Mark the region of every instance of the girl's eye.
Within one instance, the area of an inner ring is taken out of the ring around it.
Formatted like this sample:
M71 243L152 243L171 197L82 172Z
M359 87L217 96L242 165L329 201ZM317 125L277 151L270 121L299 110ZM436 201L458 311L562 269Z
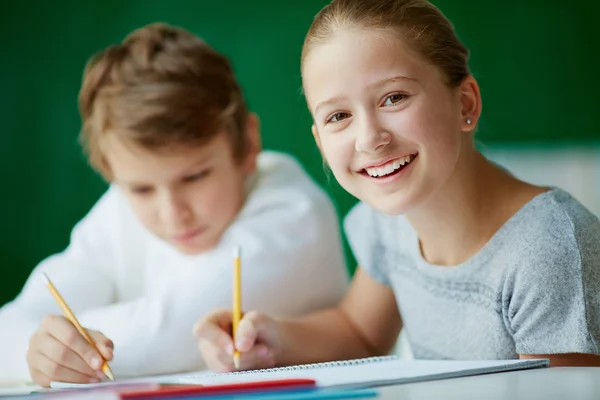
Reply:
M336 112L328 118L327 117L326 123L327 123L334 122L332 123L338 122L345 119L349 117L350 115L349 113L341 112Z
M399 93L395 93L386 97L385 102L384 100L383 106L388 106L396 104L407 98L409 96Z

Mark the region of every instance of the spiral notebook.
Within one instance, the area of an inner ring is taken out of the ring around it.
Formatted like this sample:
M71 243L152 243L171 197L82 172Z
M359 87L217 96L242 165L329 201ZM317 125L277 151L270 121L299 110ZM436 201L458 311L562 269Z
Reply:
M351 360L310 364L286 367L225 373L216 373L208 371L172 376L160 376L124 381L109 382L95 385L99 386L121 384L144 381L149 382L212 385L266 381L281 379L303 378L314 379L319 387L344 387L361 388L385 385L419 382L501 372L548 367L550 361L546 359L517 360L462 361L401 360L394 356L386 356ZM77 385L54 382L51 387L58 388L80 387L89 385Z
M211 373L203 372L180 377L179 383L194 384L221 384L295 378L305 378L314 379L319 387L366 387L426 381L526 369L549 367L549 359L521 360L458 361L408 360L401 360L394 356L388 356L333 362L320 363L270 369L223 373Z

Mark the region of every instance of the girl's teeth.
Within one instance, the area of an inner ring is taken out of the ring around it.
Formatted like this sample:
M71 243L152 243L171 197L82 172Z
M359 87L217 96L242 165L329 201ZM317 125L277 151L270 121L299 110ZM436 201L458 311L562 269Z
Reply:
M409 163L413 160L413 156L410 155L405 157L400 158L383 166L377 167L367 168L366 171L369 175L373 177L384 176L389 174L395 171L401 167Z

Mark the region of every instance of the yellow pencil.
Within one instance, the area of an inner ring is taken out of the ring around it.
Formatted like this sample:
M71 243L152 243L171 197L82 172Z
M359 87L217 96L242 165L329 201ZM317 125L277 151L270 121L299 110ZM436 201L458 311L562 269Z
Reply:
M232 334L235 344L235 339L237 331L241 318L242 313L241 310L241 251L240 246L234 246L234 261L233 284L233 304L232 327ZM236 369L240 369L240 352L236 349L234 352L233 359L234 365Z
M80 324L71 310L57 290L48 277L45 273L41 273L41 277L55 300L61 309L64 315L75 327L82 336L97 350L98 350L95 343L84 328ZM114 376L107 362L103 359L102 371L110 380L114 381Z

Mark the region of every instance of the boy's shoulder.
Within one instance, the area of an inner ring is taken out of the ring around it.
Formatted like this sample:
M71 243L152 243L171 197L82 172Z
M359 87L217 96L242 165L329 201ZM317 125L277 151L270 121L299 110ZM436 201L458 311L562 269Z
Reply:
M289 154L277 151L269 150L264 150L258 155L257 162L257 171L261 180L275 181L278 183L287 183L287 185L293 185L299 183L296 181L314 183L311 178L297 159ZM281 186L287 186L285 184Z
M326 191L305 171L300 162L288 154L272 151L264 151L259 154L257 162L257 169L247 182L247 197L244 205L236 221L239 223L243 221L256 221L260 220L262 224L275 224L281 226L285 226L295 223L300 223L307 228L321 229L325 226L338 227L337 213L332 200Z
M121 188L113 182L98 199L83 219L79 221L78 225L83 226L89 226L101 230L110 230L115 234L124 230L129 234L133 234L144 230L141 223L136 216Z
M116 184L109 184L109 185L96 201L92 208L89 210L88 216L100 215L104 218L109 219L113 219L117 217L125 204L126 204L126 200L123 194Z
M317 206L330 205L331 199L324 189L312 178L297 159L290 155L285 153L274 151L264 151L259 154L257 162L257 170L251 196L267 200L267 196L273 202L285 201L304 202Z
M304 170L299 162L289 155L265 150L259 155L257 170L248 182L249 188L244 205L225 234L222 243L244 242L261 247L269 248L269 258L291 252L302 252L297 259L309 257L324 258L319 263L324 260L343 267L343 261L338 216L332 201L328 195Z

